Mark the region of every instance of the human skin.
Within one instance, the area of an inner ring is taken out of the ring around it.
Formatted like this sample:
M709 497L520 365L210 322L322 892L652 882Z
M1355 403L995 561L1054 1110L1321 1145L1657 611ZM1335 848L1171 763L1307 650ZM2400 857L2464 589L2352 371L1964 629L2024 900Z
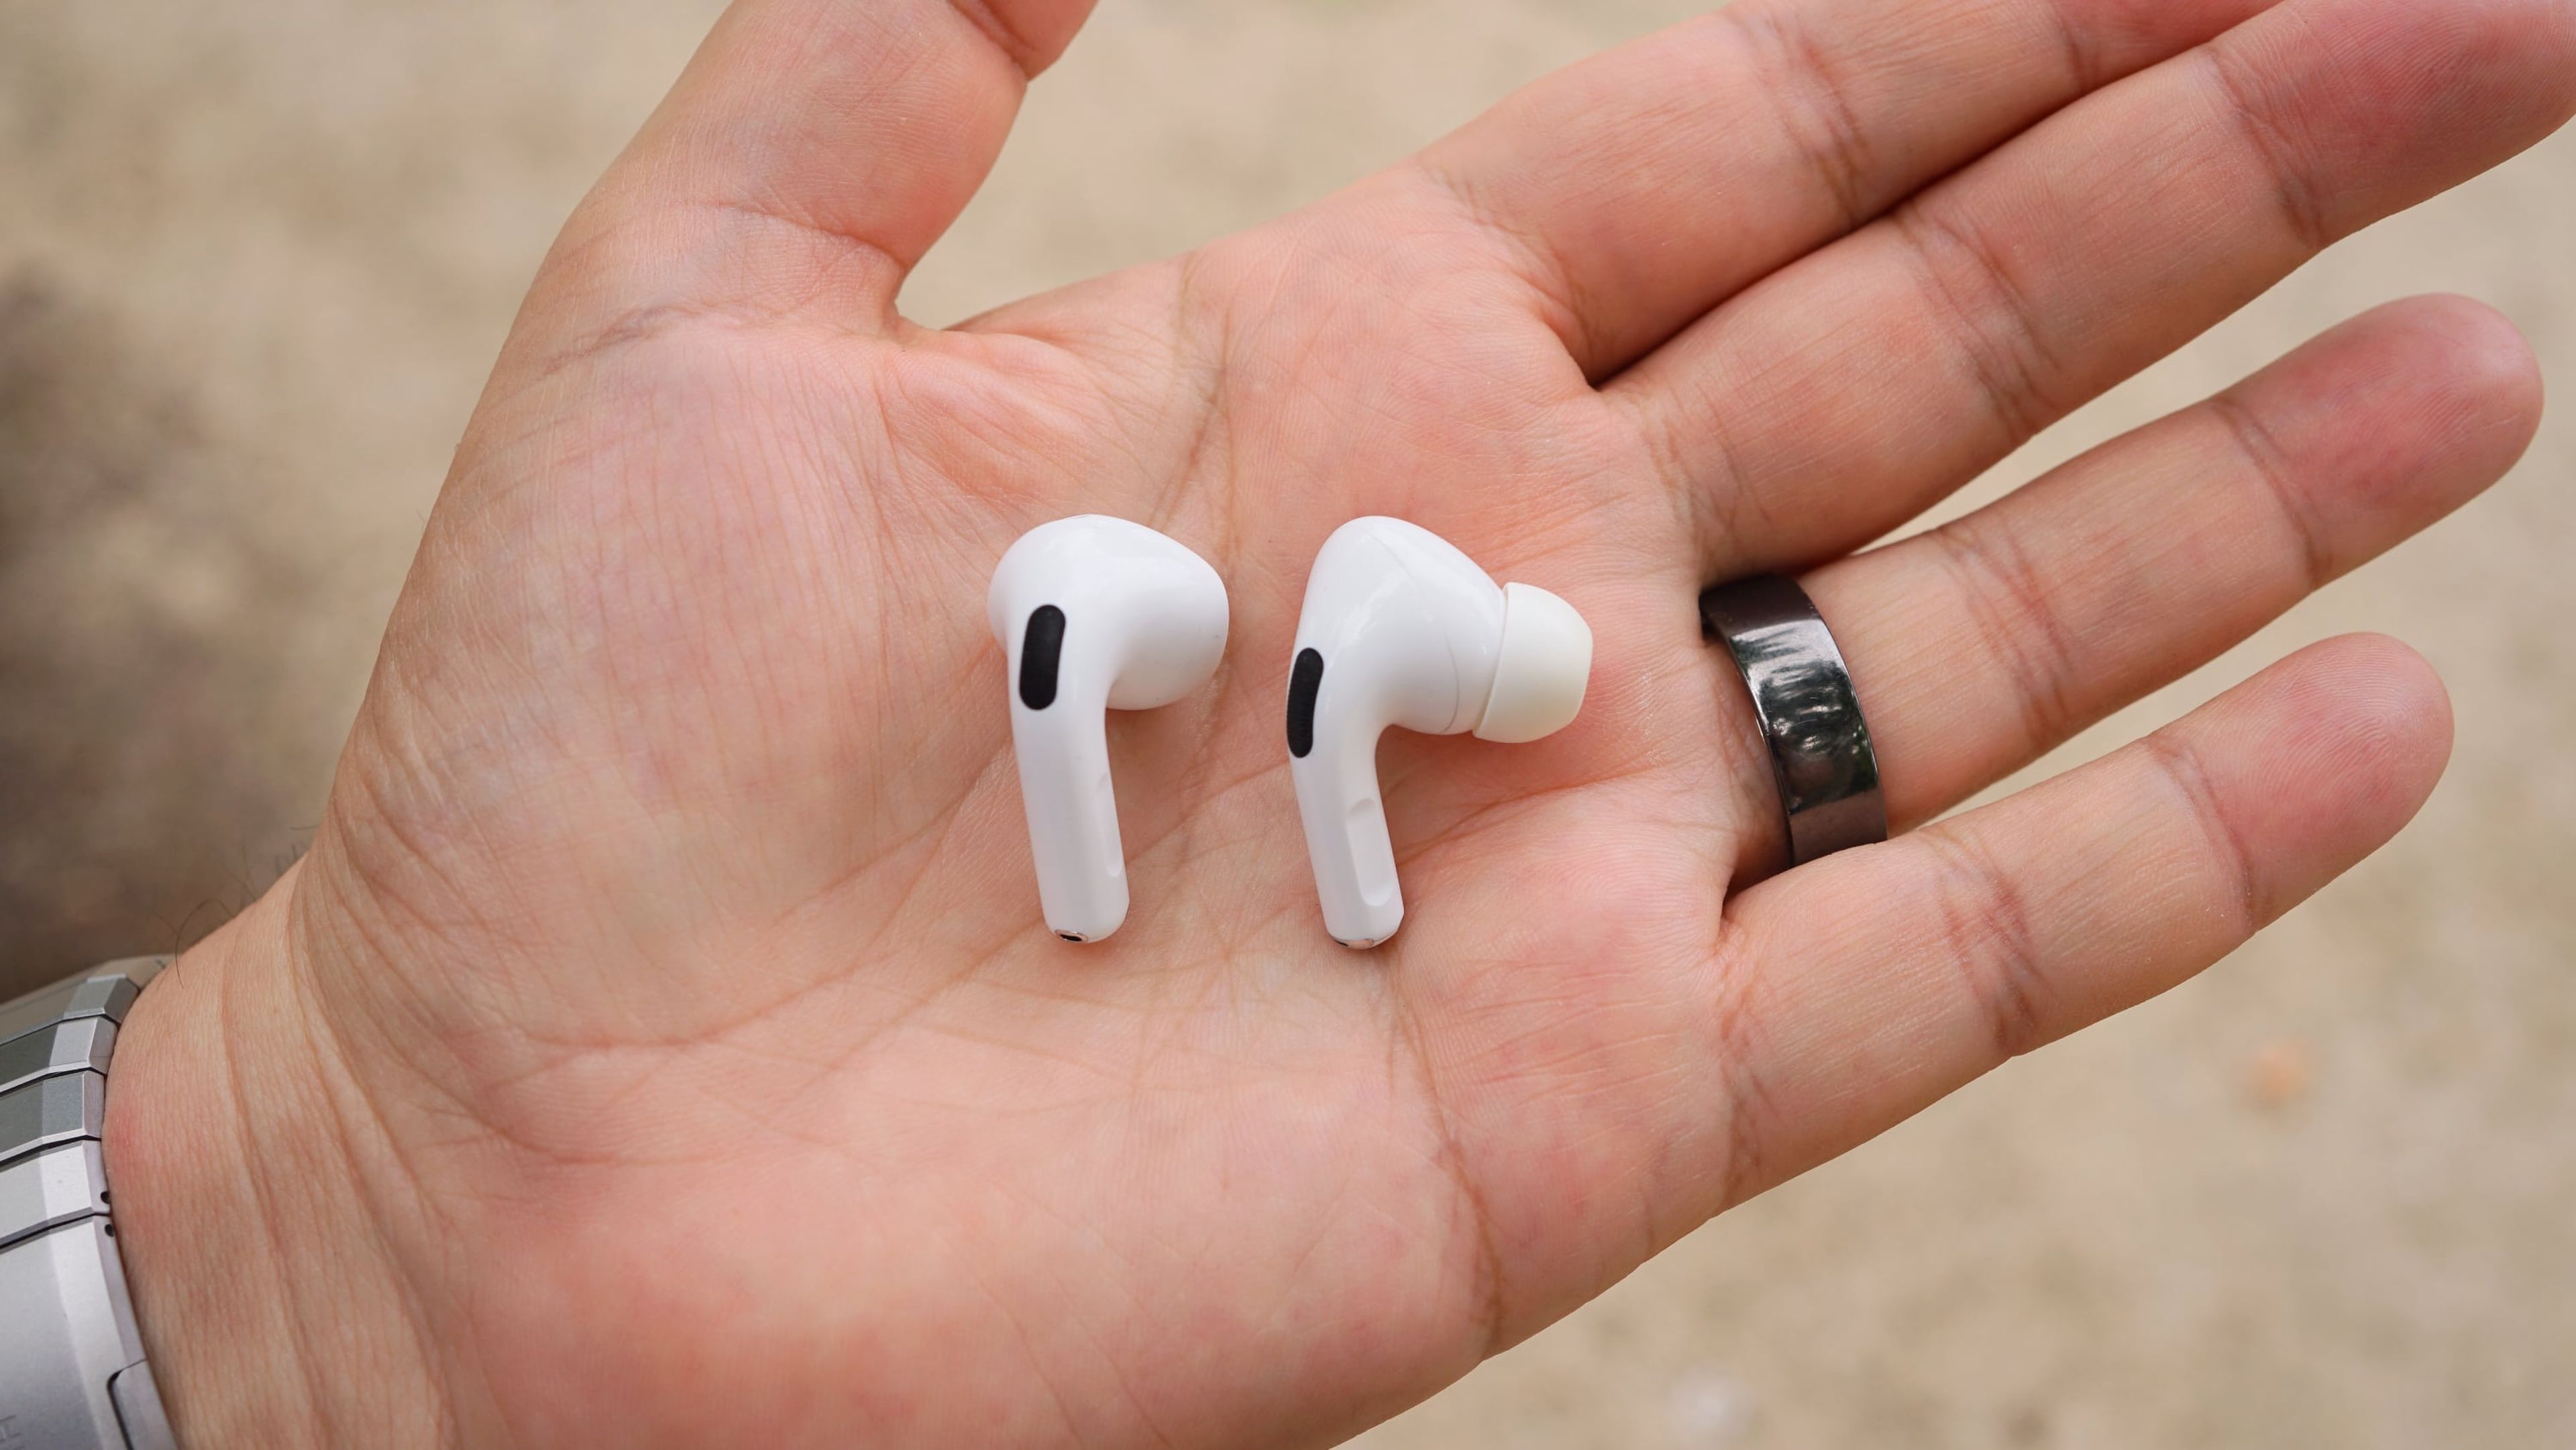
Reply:
M1994 805L1935 817L2474 496L2511 466L2537 426L2539 379L2508 322L2456 298L2397 303L2345 324L2218 398L2109 444L1944 529L1857 554L2090 397L2204 330L2333 240L2501 161L2576 108L2576 3L2563 0L1748 0L1548 79L1418 157L1274 224L938 331L902 319L896 289L983 178L1023 90L1082 20L1075 0L741 0L569 226L534 284L429 523L307 859L143 997L120 1044L107 1141L121 1244L156 1372L187 1446L1307 1446L1399 1411L1574 1308L1725 1208L1863 1141L1995 1065L2187 979L2391 836L2432 789L2450 746L2445 696L2417 656L2375 637L2314 645L2143 742ZM1282 704L1305 569L1332 528L1372 512L1408 518L1583 610L1599 641L1591 697L1575 726L1534 746L1391 735L1381 764L1411 914L1390 946L1347 952L1322 934L1282 743ZM1135 909L1110 942L1069 947L1039 917L984 584L1020 532L1078 511L1139 519L1198 549L1229 583L1234 639L1209 687L1111 728ZM1698 588L1765 569L1800 572L1848 654L1881 753L1896 839L1782 873L1772 780L1730 665L1698 635Z

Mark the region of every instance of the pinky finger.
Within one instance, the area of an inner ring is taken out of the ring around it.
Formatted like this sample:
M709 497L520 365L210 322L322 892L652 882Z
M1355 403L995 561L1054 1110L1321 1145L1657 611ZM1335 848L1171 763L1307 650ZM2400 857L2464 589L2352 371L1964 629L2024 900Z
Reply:
M1993 805L1873 847L1826 858L1745 891L1729 908L1734 936L1721 1009L1739 1053L1730 1201L1750 1196L1879 1133L2002 1062L2165 991L2201 971L2391 838L2426 800L2448 757L2451 719L2442 685L2422 658L2388 638L2355 635L2310 647L2145 741Z

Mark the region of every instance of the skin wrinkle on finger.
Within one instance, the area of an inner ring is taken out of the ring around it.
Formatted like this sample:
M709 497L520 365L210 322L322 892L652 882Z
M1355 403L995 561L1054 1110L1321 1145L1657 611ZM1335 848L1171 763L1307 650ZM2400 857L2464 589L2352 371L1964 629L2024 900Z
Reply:
M1545 234L1514 225L1510 219L1479 197L1474 178L1445 167L1434 153L1425 153L1412 163L1434 191L1454 204L1469 227L1509 250L1520 261L1512 274L1530 285L1541 319L1577 361L1601 355L1607 349L1593 331L1599 309L1580 294L1581 278Z
M2303 479L2295 473L2284 449L2260 414L2246 405L2233 390L2211 399L2210 407L2236 442L2256 478L2269 490L2285 527L2297 545L2308 593L2320 589L2344 572L2334 557L2333 533L2320 516Z
M2190 741L2158 732L2139 742L2148 758L2189 806L2191 818L2203 826L2209 839L2208 857L2236 883L2235 904L2241 913L2240 935L2248 937L2279 916L2272 889L2243 830L2236 822L2234 808L2212 782L2210 766Z
M2225 46L2214 46L2205 51L2208 69L2231 117L2235 120L2252 150L2262 157L2276 183L2278 207L2290 233L2309 254L2320 252L2341 238L2342 232L2335 226L2316 179L2318 168L2314 155L2291 139L2292 122L2255 101L2260 83L2244 74L2241 61Z
M2028 905L2011 872L1998 860L1989 844L1972 835L1935 827L1922 833L1940 863L1936 878L1943 884L1932 892L1939 929L1960 970L1966 988L1991 1026L1994 1050L2001 1061L2022 1056L2046 1044L2043 1025L2051 1020L2051 985L2041 966Z
M1055 58L1049 46L1033 40L1023 32L1018 15L1022 5L1007 3L997 4L992 0L948 0L952 7L1000 50L1020 72L1025 82Z
M1775 1055L1763 1017L1752 1005L1763 976L1746 958L1752 948L1738 912L1725 912L1705 973L1711 984L1708 1020L1715 1025L1712 1060L1723 1065L1726 1122L1721 1170L1708 1212L1712 1216L1751 1198L1788 1174L1772 1175L1764 1159L1765 1145L1775 1140L1778 1132L1764 1124L1781 1120L1785 1107L1771 1089L1762 1064Z
M1784 102L1775 107L1799 157L1840 214L1841 230L1848 233L1866 223L1876 211L1871 204L1872 178L1883 170L1875 152L1872 132L1841 73L1833 49L1797 11L1758 4L1721 11L1755 41L1767 90Z
M2005 454L2036 435L2047 423L2071 410L2074 401L2052 395L2069 371L2051 337L2050 319L2014 275L2011 265L1971 212L1951 217L1933 205L1906 205L1890 217L1905 259L1919 269L1923 293L1947 315L1972 373L1980 399L1999 430Z
M2088 656L2073 636L2031 556L2010 530L1946 527L1923 536L1936 548L1986 654L2005 663L2012 702L2019 706L2020 757L2033 760L2088 722L2086 705L2100 705L2077 694Z

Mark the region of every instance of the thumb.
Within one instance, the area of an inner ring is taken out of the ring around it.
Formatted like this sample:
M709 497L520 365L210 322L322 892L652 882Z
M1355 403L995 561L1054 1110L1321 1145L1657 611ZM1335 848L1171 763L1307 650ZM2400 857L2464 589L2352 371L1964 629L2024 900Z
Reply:
M609 285L595 289L618 317L646 309L727 309L781 312L816 303L837 307L842 324L888 323L901 281L977 192L1007 137L1029 78L1058 58L1090 11L1093 0L736 0L675 86L569 225L547 270Z

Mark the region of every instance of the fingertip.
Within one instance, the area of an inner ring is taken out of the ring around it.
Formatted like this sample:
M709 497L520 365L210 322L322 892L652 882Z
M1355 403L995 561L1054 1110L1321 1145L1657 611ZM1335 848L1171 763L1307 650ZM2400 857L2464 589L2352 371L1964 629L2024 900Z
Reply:
M2229 33L2217 51L2237 93L2310 150L2291 159L2308 173L2339 178L2314 198L2319 241L2334 238L2459 182L2536 144L2576 113L2576 0L2318 0L2283 6Z
M2396 314L2414 345L2415 363L2428 377L2467 442L2497 460L2496 472L2512 465L2536 436L2544 402L2544 384L2537 354L2517 324L2499 310L2477 299L2455 294L2432 294L2385 305L2378 314Z
M2356 634L2314 644L2269 668L2164 732L2150 746L2150 755L2192 762L2184 776L2202 783L2206 813L2245 872L2247 906L2257 926L2277 918L2391 840L2419 811L2442 774L2450 752L2452 721L2447 693L2430 664L2408 646L2384 635Z
M2555 102L2554 113L2559 124L2576 117L2576 0L2488 0L2500 14L2501 30L2539 60L2540 73L2555 83L2548 97Z
M2328 332L2318 341L2329 353L2351 352L2368 359L2382 385L2421 389L2479 415L2491 425L2536 430L2542 395L2541 369L2534 348L2511 318L2481 300L2458 294L2425 294L2381 304Z
M2305 792L2325 811L2329 835L2360 846L2353 859L2392 838L2420 810L2446 769L2454 739L2454 718L2448 690L2432 664L2406 643L2383 634L2341 636L2306 648L2279 667L2287 684L2289 779L2304 779Z
M2338 576L2386 550L2484 492L2517 464L2537 435L2542 403L2539 367L2533 350L2512 321L2485 304L2463 296L2432 295L2395 301L2349 320L2229 392L2218 415L2249 433L2314 536L2319 579Z
M2362 632L2330 638L2303 649L2294 659L2311 662L2317 671L2335 681L2343 693L2352 725L2376 738L2408 737L2447 754L2452 719L2447 688L2434 665L2410 644L2384 633Z

